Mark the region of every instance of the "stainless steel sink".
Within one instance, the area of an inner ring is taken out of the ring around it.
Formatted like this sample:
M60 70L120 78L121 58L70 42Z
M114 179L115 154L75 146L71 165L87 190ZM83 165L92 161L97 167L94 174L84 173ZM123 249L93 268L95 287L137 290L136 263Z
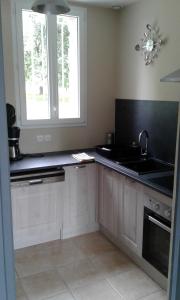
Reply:
M170 165L152 158L151 159L147 159L143 160L133 161L125 162L121 163L121 167L122 166L137 174L141 175L151 173L162 172L171 171L174 169L173 166Z

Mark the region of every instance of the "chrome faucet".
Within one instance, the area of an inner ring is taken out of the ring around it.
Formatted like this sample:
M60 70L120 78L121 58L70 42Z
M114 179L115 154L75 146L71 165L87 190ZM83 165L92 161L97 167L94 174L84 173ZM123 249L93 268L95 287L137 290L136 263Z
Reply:
M142 145L141 148L141 155L143 156L147 156L148 154L148 143L149 135L147 130L142 130L139 135L139 144L141 145L141 140L143 135L145 135L146 140L145 141L145 149L142 148Z

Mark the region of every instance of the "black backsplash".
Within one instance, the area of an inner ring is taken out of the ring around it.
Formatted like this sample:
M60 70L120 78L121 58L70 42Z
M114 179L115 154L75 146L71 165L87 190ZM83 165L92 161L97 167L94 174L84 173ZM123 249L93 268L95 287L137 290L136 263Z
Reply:
M130 145L134 141L138 142L138 137L140 132L145 129L149 132L149 151L151 155L157 158L170 163L174 163L175 159L176 138L178 118L178 102L170 101L129 100L116 99L115 132L115 141L116 145Z

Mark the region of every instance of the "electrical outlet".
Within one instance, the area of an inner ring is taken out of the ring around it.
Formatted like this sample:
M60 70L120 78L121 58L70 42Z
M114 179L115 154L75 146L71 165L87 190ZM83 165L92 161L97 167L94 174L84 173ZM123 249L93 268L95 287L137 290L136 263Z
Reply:
M44 134L44 139L46 142L50 142L52 140L52 136L49 134L45 135Z
M43 142L44 138L44 136L42 135L38 135L36 136L37 142Z

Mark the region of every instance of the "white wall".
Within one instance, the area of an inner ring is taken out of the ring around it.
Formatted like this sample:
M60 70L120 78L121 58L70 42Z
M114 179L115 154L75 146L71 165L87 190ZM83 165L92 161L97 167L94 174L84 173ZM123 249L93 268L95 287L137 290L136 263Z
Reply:
M161 77L180 67L179 51L180 47L180 0L143 0L137 3L123 9L118 13L109 9L105 9L88 7L88 18L87 22L88 28L87 38L88 46L87 64L88 94L88 123L87 127L69 128L31 129L23 129L21 132L21 148L23 152L32 152L53 151L77 148L90 147L104 142L105 132L110 131L114 129L114 101L115 97L127 99L179 100L180 96L180 84L170 83L160 83ZM147 23L153 24L157 23L163 36L168 39L167 45L163 46L158 58L153 65L145 66L143 59L140 53L135 51L134 47L143 35ZM10 0L2 0L2 14L4 45L5 67L6 91L7 101L14 103L15 97L13 78L12 43L10 20L10 8L9 4ZM37 143L35 137L40 134L52 134L52 142L48 143Z
M119 14L118 29L118 80L116 97L128 99L176 100L180 100L180 84L174 83L160 83L160 78L169 73L179 68L180 68L180 0L143 0L139 2L123 9ZM140 40L143 36L145 29L147 23L152 24L157 24L160 28L161 35L168 39L167 44L163 46L158 58L155 61L153 65L145 66L143 59L140 53L135 51L134 47Z
M31 129L23 129L21 132L21 149L23 153L41 152L54 151L79 148L87 147L91 147L104 142L105 132L114 130L114 102L115 96L116 64L117 56L116 58L117 17L117 13L108 9L92 8L88 7L87 12L87 25L88 29L87 36L88 49L87 58L87 78L88 84L87 88L88 100L88 123L87 127L67 128ZM10 18L10 0L2 0L2 14L4 47L5 69L6 97L8 102L15 104L15 92L13 80L12 40ZM41 143L37 143L36 138L39 134L52 134L52 142Z

